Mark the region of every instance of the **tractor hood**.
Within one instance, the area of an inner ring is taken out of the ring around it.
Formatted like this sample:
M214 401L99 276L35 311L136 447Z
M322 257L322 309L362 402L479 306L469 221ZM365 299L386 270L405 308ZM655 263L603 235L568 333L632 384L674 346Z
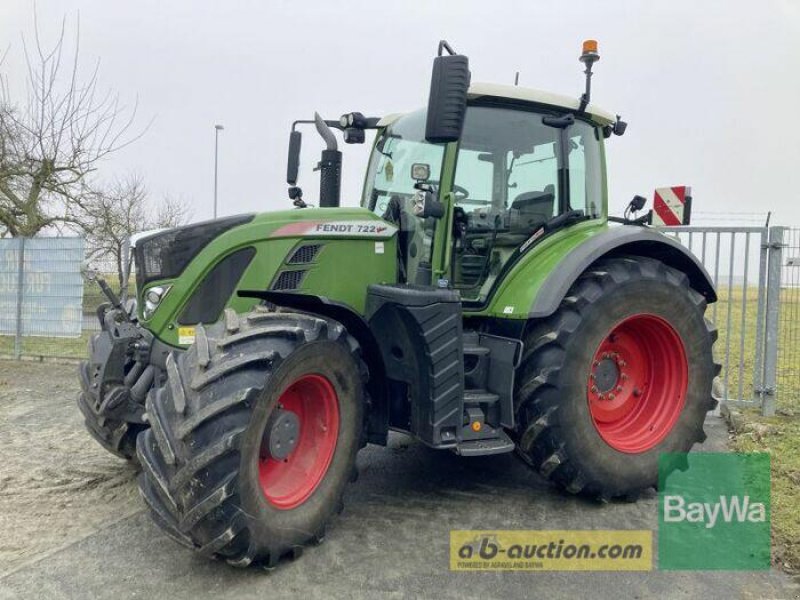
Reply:
M153 281L179 276L193 259L207 246L218 237L236 227L235 238L244 236L246 240L306 237L352 237L389 238L396 232L396 228L380 219L369 210L358 208L314 208L239 215L201 222L181 227L144 232L131 237L131 245L135 250L137 278L137 284L140 288Z
M190 344L190 335L178 335L182 331L200 322L208 324L216 321L226 306L243 313L252 307L255 299L237 297L238 290L269 290L322 295L351 306L355 311L363 310L365 291L369 283L394 281L396 277L396 227L384 221L366 208L309 208L234 216L163 231L138 239L134 250L140 322L159 338L172 345Z

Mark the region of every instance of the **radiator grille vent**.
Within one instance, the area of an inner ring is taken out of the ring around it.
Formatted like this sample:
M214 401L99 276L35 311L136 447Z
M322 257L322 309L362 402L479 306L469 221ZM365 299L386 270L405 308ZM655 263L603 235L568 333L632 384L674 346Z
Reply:
M299 288L306 273L306 270L295 270L291 271L283 271L273 284L271 289L276 291L285 290L290 290Z
M311 263L314 259L322 246L322 244L312 244L306 245L297 248L287 262L287 264L304 264Z

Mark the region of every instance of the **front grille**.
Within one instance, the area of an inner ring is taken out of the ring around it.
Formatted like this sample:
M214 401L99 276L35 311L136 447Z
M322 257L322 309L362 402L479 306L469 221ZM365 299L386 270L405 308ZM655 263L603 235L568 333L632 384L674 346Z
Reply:
M271 289L276 291L298 289L306 273L306 270L294 270L292 271L283 271L275 281L272 286Z
M216 237L235 226L249 222L255 217L251 215L242 215L200 223L189 226L173 229L144 238L138 241L134 250L137 284L140 290L150 281L177 277L200 251Z
M322 244L311 244L298 247L288 260L286 264L304 264L311 263L314 259L322 246Z

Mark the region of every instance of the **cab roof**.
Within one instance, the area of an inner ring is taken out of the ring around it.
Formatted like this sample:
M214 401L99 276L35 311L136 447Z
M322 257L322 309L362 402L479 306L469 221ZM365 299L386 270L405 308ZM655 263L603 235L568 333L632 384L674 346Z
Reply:
M477 82L470 85L467 98L471 100L485 97L518 100L575 111L581 106L579 97L573 97L536 89L517 86ZM586 113L590 115L594 121L601 125L614 124L617 116L591 103L586 107ZM406 113L393 113L384 116L377 125L381 126L387 126Z
M580 97L573 97L536 89L517 86L478 82L470 85L468 92L468 98L473 99L485 97L519 100L573 110L578 110L580 103ZM591 103L586 107L586 112L593 117L596 122L603 125L612 124L616 119L615 115Z

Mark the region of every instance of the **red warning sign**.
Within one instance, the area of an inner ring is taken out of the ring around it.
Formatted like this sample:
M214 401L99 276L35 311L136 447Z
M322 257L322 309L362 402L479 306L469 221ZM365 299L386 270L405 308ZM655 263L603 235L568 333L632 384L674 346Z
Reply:
M656 188L654 197L653 225L662 226L671 226L688 225L690 221L691 199L691 187L687 186L676 186L672 187Z

